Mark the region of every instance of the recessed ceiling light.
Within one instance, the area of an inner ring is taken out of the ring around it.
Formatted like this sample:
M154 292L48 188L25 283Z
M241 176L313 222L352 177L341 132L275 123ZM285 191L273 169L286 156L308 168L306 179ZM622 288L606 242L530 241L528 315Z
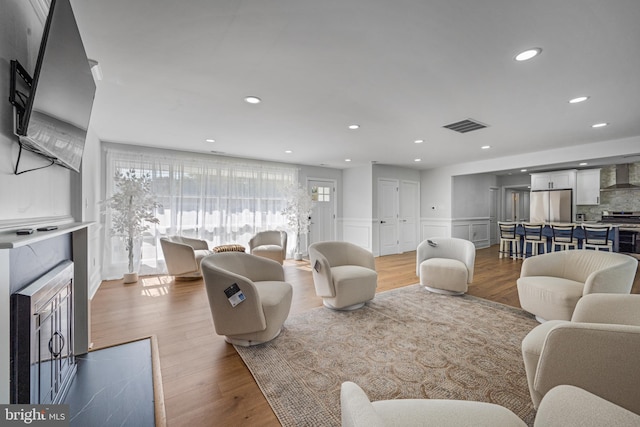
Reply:
M589 164L586 162L582 162L578 164L580 165L578 166L585 166Z
M216 142L215 141L214 139L208 138L210 139L206 139L205 142L212 143Z
M600 123L599 123L592 125L592 128L599 128L604 127L608 125L608 123L604 122Z
M577 97L570 100L568 102L572 104L584 102L590 98L589 96L579 96L581 97Z
M492 147L489 145L484 145L486 146L482 146L481 149L486 150L486 149L490 149Z
M522 52L517 55L513 58L517 61L525 61L531 59L536 56L540 54L543 50L540 48L533 48Z
M527 169L521 169L520 172L527 172Z
M261 99L255 96L248 96L244 98L245 102L252 104L257 104L261 102Z
M352 159L349 158L345 159L345 162L351 162L351 160Z
M356 124L352 124L348 126L349 129L354 130L359 129L360 127L360 125Z
M421 158L416 158L415 157L414 162L421 162Z
M420 139L418 139L414 141L414 143L419 144L424 142L424 140Z
M286 155L287 154L291 154L292 152L292 150L285 150Z

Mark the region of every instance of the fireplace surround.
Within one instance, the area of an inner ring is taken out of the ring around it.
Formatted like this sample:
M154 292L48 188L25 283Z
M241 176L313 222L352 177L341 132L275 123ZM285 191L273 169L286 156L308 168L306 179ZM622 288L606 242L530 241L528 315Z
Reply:
M56 230L42 232L38 231L30 235L16 235L15 230L0 230L0 404L10 404L11 364L11 295L28 285L64 261L73 261L73 293L69 299L73 312L71 337L65 337L65 348L72 349L74 355L84 354L88 352L90 340L89 317L89 257L88 250L89 226L93 223L62 220L55 222L51 219L31 225L37 227L44 225L58 225ZM63 253L53 259L50 255L52 246ZM59 343L57 335L52 342L52 349L57 353ZM60 249L58 241L64 241L67 249Z
M64 261L28 286L11 295L11 399L11 403L54 404L62 402L76 371L76 365L73 347L73 262Z

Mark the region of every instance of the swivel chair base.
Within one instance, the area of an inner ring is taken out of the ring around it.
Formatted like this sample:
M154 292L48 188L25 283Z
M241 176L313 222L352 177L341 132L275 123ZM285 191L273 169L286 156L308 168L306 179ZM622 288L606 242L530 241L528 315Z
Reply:
M349 306L338 308L335 307L331 305L327 302L323 300L323 305L328 308L333 310L340 311L352 311L360 308L364 306L366 304L363 302L354 304Z
M448 290L435 288L427 286L424 286L425 289L430 292L440 294L456 296L463 295L465 294L465 292Z

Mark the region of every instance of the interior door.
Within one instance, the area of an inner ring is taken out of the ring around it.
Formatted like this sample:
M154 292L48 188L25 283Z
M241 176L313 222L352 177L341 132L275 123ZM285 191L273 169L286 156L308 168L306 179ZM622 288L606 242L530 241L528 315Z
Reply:
M384 179L379 179L378 184L378 204L379 234L379 240L380 256L400 253L399 248L399 234L398 227L399 205L399 195L398 180Z
M499 240L498 237L497 222L497 218L499 207L499 192L498 188L490 188L489 192L490 199L489 210L490 232L490 245L498 244Z
M399 225L400 231L400 250L404 252L416 250L418 243L418 225L420 197L419 190L419 183L411 181L402 181L400 186L399 197L399 215L400 221Z
M326 241L335 239L335 210L336 208L335 181L331 180L321 180L315 179L308 181L308 186L314 205L311 215L311 219L309 235L307 245L315 242Z

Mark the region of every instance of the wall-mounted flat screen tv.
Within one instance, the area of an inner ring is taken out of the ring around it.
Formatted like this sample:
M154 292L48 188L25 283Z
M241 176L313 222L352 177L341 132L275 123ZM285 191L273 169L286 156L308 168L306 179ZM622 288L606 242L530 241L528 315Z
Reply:
M34 73L31 81L30 93L22 110L17 115L15 124L22 148L39 154L48 158L51 162L79 172L96 88L84 47L69 0L52 0L44 29Z

